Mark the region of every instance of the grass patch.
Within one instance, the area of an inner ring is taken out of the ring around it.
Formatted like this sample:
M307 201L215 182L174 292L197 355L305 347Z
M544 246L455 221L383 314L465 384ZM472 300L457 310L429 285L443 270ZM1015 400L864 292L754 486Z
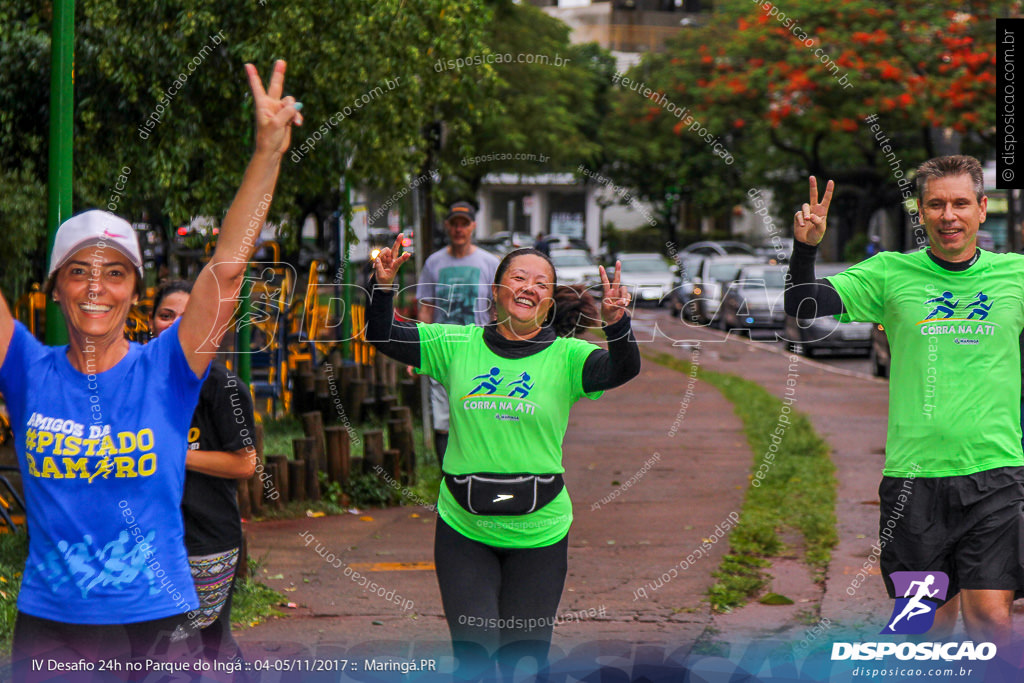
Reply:
M300 421L294 416L289 415L281 418L266 419L262 422L264 434L264 454L284 454L291 458L293 451L292 439L303 438L304 435Z
M23 571L28 554L28 535L23 532L17 534L5 533L0 535L0 656L6 657L10 655L14 627L17 611L16 603Z
M756 473L763 463L769 466L760 486L749 485L742 508L740 522L729 535L731 550L713 576L719 580L708 591L712 609L721 612L730 610L743 604L763 589L769 579L764 570L771 565L769 559L785 549L779 533L788 528L796 530L803 539L804 560L822 578L838 539L835 512L836 489L835 470L827 443L816 433L805 415L792 411L788 416L790 424L781 421L783 402L756 383L733 375L698 368L698 378L717 388L732 405L742 424L755 459L751 471ZM692 370L689 362L662 353L648 357L655 362L685 374ZM782 439L774 456L769 451L773 434Z
M282 615L275 607L287 602L287 598L282 594L253 579L258 573L263 564L263 560L256 560L250 556L248 560L248 575L243 579L236 581L235 590L232 598L231 617L233 627L240 629L254 627L269 617Z

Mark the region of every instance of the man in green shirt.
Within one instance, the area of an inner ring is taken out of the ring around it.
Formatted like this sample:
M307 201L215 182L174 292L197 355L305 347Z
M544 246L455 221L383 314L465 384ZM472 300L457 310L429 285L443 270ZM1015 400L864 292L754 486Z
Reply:
M970 156L932 158L917 171L918 204L931 247L909 254L883 252L827 279L814 280L813 268L816 246L823 237L834 185L830 180L820 202L815 177L810 179L810 200L794 217L795 243L786 298L786 312L801 318L840 314L842 321L866 321L884 324L892 352L889 419L883 480L879 490L881 569L891 598L896 596L891 573L898 571L943 571L950 577L947 600L936 612L932 635L939 638L951 635L961 608L967 633L972 640L1009 644L1011 633L1010 608L1015 595L1024 595L1024 574L1020 547L1024 534L1024 472L1020 425L1020 336L1024 323L1024 260L1020 255L985 252L977 248L977 233L987 211L980 163Z

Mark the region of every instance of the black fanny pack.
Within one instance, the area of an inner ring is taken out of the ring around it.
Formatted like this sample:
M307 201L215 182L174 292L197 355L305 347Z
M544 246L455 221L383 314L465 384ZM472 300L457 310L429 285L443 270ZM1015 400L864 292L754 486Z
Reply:
M544 475L483 473L463 475L451 475L446 473L443 478L451 494L462 507L473 514L484 515L523 515L539 510L556 498L564 487L564 480L561 474Z

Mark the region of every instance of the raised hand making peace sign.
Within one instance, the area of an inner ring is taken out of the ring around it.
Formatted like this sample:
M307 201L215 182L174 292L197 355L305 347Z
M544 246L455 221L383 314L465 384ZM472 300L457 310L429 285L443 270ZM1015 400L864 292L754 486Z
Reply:
M268 89L265 91L259 73L253 64L245 64L254 100L254 110L257 130L256 135L256 152L274 152L283 155L288 148L290 141L291 124L301 125L303 120L294 97L290 96L282 97L286 64L282 59L275 62Z
M810 197L810 203L803 204L801 211L796 212L794 220L794 238L798 241L814 246L820 243L825 233L828 209L833 195L834 185L833 181L829 180L820 204L818 198L817 179L812 175L809 179Z
M603 291L601 311L602 319L605 325L610 325L620 320L630 303L630 295L627 288L620 284L621 276L621 262L616 261L614 279L610 282L604 266L600 266L599 269L603 287Z
M390 286L393 282L399 269L412 255L407 252L398 256L403 240L403 234L399 233L392 248L386 247L381 249L373 263L376 283L383 286Z

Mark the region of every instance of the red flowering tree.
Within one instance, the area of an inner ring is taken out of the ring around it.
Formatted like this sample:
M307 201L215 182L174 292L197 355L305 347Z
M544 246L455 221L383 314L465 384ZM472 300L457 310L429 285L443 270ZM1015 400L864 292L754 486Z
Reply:
M834 211L845 234L866 228L868 217L878 208L897 207L901 200L893 173L905 174L925 159L938 154L960 152L989 157L994 143L995 73L994 17L997 9L989 0L969 3L969 11L908 0L877 1L861 0L785 0L783 5L747 0L729 0L716 4L716 10L706 25L682 31L666 54L652 55L630 73L690 113L703 127L726 144L736 161L725 172L711 164L716 154L684 121L632 91L617 92L607 138L622 146L609 172L633 183L649 182L649 196L659 195L665 175L688 186L694 204L706 212L723 213L737 193L722 189L722 178L742 192L755 186L775 189L779 214L788 215L807 197L803 177L810 173L835 179L839 188ZM872 116L898 161L886 155L866 118Z

